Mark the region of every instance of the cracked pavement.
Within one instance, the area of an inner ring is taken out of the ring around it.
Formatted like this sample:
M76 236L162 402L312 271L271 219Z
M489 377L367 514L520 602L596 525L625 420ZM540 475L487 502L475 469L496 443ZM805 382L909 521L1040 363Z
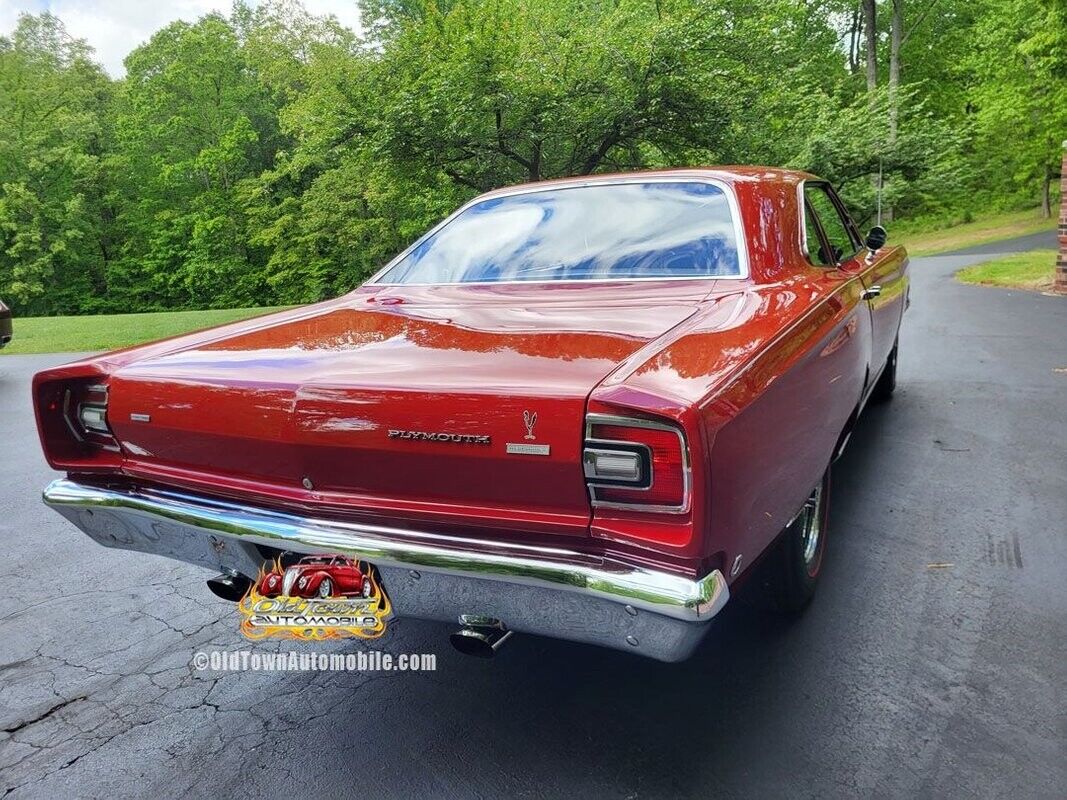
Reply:
M835 472L829 547L820 594L804 617L789 623L743 603L731 603L692 660L671 666L620 653L519 635L491 662L463 658L447 646L448 625L395 620L385 638L372 643L251 643L241 638L234 609L206 591L204 570L160 558L101 548L39 502L39 491L53 475L39 453L28 395L33 372L73 356L0 356L0 532L4 602L0 612L0 794L5 798L282 795L401 797L679 796L1062 797L1067 781L1067 550L1067 372L1067 299L956 284L953 270L991 256L986 252L913 260L913 303L902 336L898 395L890 405L870 410ZM358 648L438 654L434 673L313 673L194 672L189 661L196 651L243 649L349 653Z

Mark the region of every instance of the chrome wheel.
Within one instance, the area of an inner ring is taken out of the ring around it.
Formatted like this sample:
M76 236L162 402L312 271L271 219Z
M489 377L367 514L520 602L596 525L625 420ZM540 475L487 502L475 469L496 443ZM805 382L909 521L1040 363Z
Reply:
M773 556L763 569L774 603L778 610L788 613L799 613L808 605L814 596L829 538L829 511L831 484L829 466L800 510L785 528Z
M369 578L365 577L363 582L362 589L362 598L369 598L371 594L372 587Z
M804 565L810 575L814 575L818 569L821 558L820 546L822 539L823 517L823 487L821 482L806 502L798 521L802 527L801 540L801 551Z
M324 579L320 585L318 591L318 597L324 599L330 597L332 593L332 585L329 579Z

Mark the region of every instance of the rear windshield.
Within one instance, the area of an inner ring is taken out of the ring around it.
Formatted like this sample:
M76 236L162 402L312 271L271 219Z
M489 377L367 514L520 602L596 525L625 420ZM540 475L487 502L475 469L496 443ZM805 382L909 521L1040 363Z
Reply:
M724 189L704 182L649 182L583 186L531 192L476 202L424 240L378 279L380 283L409 284L436 284L482 282L606 280L739 276L741 272L733 215Z

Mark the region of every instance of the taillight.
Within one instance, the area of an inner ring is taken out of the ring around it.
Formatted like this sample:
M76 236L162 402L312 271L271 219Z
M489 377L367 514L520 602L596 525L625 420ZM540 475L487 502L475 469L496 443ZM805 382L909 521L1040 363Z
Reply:
M114 463L119 452L118 444L110 428L107 417L108 399L108 386L93 380L79 379L40 381L35 385L39 428L46 456L52 466L61 469L104 468Z
M64 415L75 437L84 441L95 441L102 445L114 445L115 441L107 421L108 390L106 386L98 384L74 385L66 389L64 395Z
M595 507L621 508L652 512L681 513L689 511L690 470L687 444L682 430L671 423L635 418L590 413L586 419L586 432L583 456L583 467L592 502Z

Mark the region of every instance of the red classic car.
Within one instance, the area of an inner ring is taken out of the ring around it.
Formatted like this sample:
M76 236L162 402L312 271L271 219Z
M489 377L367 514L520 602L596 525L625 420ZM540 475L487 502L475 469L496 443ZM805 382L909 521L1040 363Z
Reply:
M297 563L286 568L281 573L274 571L266 573L259 582L258 591L263 595L269 597L279 596L323 599L335 597L354 596L369 597L374 589L371 580L360 568L357 560L344 556L319 555L304 557Z
M665 660L686 658L743 576L761 562L782 608L800 609L812 598L827 543L830 470L867 402L888 399L895 386L898 331L908 294L907 256L876 227L863 239L829 184L809 174L766 168L723 168L588 177L509 188L478 197L433 229L360 287L339 299L92 358L38 373L33 386L39 432L49 464L69 474L45 489L45 501L103 545L156 553L222 570L214 589L225 596L239 593L264 560L284 553L334 553L373 563L395 614L460 623L452 642L467 652L489 655L512 630L593 643Z

